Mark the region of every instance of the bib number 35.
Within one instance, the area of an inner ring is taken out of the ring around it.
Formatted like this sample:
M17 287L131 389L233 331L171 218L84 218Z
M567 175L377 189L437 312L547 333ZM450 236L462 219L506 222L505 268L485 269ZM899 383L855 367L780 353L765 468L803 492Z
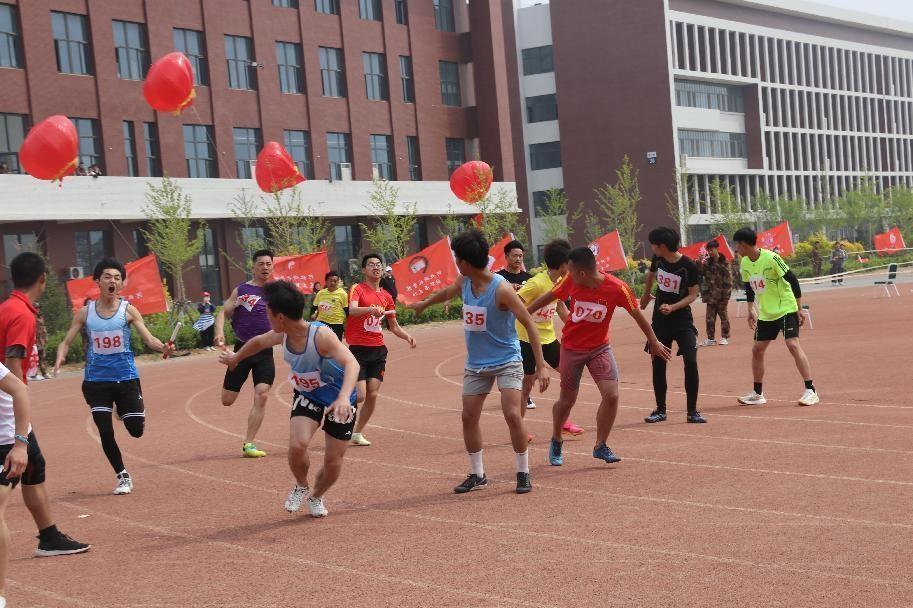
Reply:
M464 330L477 332L480 331L486 331L487 315L487 309L484 307L463 305L463 314Z

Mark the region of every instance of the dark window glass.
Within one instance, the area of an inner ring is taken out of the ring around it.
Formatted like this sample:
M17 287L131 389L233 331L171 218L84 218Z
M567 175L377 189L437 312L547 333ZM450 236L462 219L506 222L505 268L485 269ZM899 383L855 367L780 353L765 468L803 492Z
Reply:
M391 140L391 137L387 135L370 135L370 141L372 164L377 173L376 178L392 181L395 180L395 166Z
M461 98L459 76L459 68L457 63L446 61L439 61L440 84L442 100L442 104L446 106L461 106Z
M240 128L234 127L233 131L236 165L236 173L238 178L245 179L249 179L252 177L251 162L256 160L258 151L261 147L261 141L260 130L255 128Z
M255 67L250 66L254 61L252 41L249 37L225 35L225 46L228 69L229 87L233 89L246 90L256 90L257 86Z
M132 121L123 121L123 127L124 147L127 164L127 176L139 176L136 148L136 144L134 126Z
M380 21L382 20L381 11L381 5L380 0L359 0L359 12L361 19Z
M104 258L112 255L112 245L110 236L107 230L92 230L90 231L78 231L74 233L76 266L81 267L85 274L91 274L96 264Z
M342 179L342 164L347 163L351 166L351 156L350 135L347 133L327 132L327 143L330 175L330 179L334 180L338 180Z
M213 295L214 299L218 299L221 293L218 260L218 250L214 234L211 228L206 228L203 232L203 245L199 257L199 264L201 271L201 284L203 291L207 291Z
M51 17L58 71L64 73L86 75L91 75L94 71L90 49L90 38L87 18L83 15L57 12L52 12Z
M0 114L0 164L5 164L7 173L21 173L18 152L24 140L28 128L26 116L17 114Z
M147 167L147 175L153 177L162 177L162 171L157 127L156 123L148 122L143 122L143 131L145 151Z
M320 47L319 50L323 95L329 97L346 97L346 87L345 70L342 49L327 47Z
M31 232L26 233L21 233L3 234L3 241L4 259L7 265L12 261L12 259L21 253L26 252L40 253L39 242L36 234Z
M284 130L284 142L286 147L293 159L301 175L308 179L313 179L313 172L311 160L311 142L309 132L298 130Z
M747 158L746 133L735 133L708 131L691 130L679 129L680 153L689 156L715 158Z
M554 71L553 60L552 45L524 49L522 50L523 72L524 75L531 75L552 72Z
M548 142L529 145L530 155L530 162L531 170L539 170L544 169L557 168L562 166L560 146L560 142L556 141L552 142Z
M445 143L448 172L448 176L452 175L454 171L466 162L466 158L465 139L446 138Z
M428 241L427 218L417 218L414 227L414 238L417 249L421 250L428 246Z
M315 10L320 13L331 14L339 15L339 7L338 0L315 0Z
M77 130L79 141L79 162L86 170L94 164L103 169L102 150L100 138L98 121L93 119L75 118L70 118Z
M719 110L725 112L744 113L744 101L743 88L739 86L727 85L705 82L682 80L675 80L676 102L678 106L687 107Z
M347 283L351 277L349 261L354 259L357 248L356 244L357 226L351 225L339 225L334 227L334 250L336 262L339 271L343 278Z
M395 15L397 24L408 25L408 15L407 0L394 0Z
M150 64L145 24L112 20L118 77L122 79L135 80L143 80Z
M537 217L547 217L555 215L554 212L558 209L550 209L548 201L548 191L534 191L532 194L534 214ZM565 208L564 213L560 213L557 215L563 215L567 213ZM563 192L563 188L559 190Z
M409 168L409 179L413 181L422 181L421 160L418 136L407 136L406 138Z
M15 6L4 4L0 4L0 67L15 68L23 68L20 34L17 10Z
M187 164L188 176L194 178L203 178L218 177L215 152L215 147L213 143L212 127L208 125L183 125L185 152L185 157Z
M280 89L282 93L296 94L300 94L304 92L304 85L302 49L301 45L296 43L280 42L276 43L277 62L279 74Z
M382 53L364 52L363 59L365 75L366 93L368 99L373 100L381 100L385 101L389 99L389 93L387 79L386 59Z
M299 5L298 4L298 0L272 0L272 3L274 6L286 8L292 8L297 9ZM217 293L216 291L212 293Z
M406 103L415 103L415 85L413 76L411 56L399 56L403 101Z
M526 98L527 119L528 123L558 120L557 98L555 93L546 95L532 96Z
M455 32L454 19L453 4L452 0L433 0L435 23L435 27L438 31L447 32Z
M184 53L190 61L194 74L194 83L197 85L209 85L208 63L205 56L206 45L204 33L199 31L175 28L173 32L175 49Z

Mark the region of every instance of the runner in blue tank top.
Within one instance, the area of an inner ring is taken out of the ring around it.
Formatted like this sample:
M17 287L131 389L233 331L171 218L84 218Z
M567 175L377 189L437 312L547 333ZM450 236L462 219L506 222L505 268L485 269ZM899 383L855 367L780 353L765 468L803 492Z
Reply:
M533 320L515 291L503 277L491 273L488 269L489 246L482 234L474 229L456 236L451 244L462 278L428 299L410 306L418 315L430 304L448 301L461 294L463 299L463 324L467 349L463 386L463 435L472 470L464 482L454 489L454 493L463 493L487 487L482 456L481 414L485 399L496 380L501 394L502 411L509 428L516 459L517 475L516 493L526 493L532 490L528 464L528 438L521 412L521 394L524 372L515 322L519 321L527 330L536 361L536 375L543 392L549 383L538 333Z
M168 354L175 350L151 334L144 324L142 316L135 307L119 296L127 276L124 266L118 260L105 258L95 266L93 277L100 290L98 300L90 302L76 313L70 329L59 346L55 366L55 376L65 360L72 341L85 326L89 337L89 343L82 390L99 433L102 448L117 477L117 485L112 493L118 495L129 494L133 488L133 479L125 468L120 450L115 439L112 417L115 406L118 416L131 436L137 438L143 435L145 423L145 414L141 387L131 345L131 326L136 329L143 342L152 350Z
M219 360L233 370L247 358L278 345L282 345L284 358L290 367L289 380L294 389L288 462L296 483L286 499L285 508L290 512L298 512L305 497L311 516L324 518L328 513L324 503L324 495L339 477L345 452L350 441L355 423L355 387L359 372L359 364L350 351L339 340L330 328L319 322L308 322L303 319L305 298L295 286L285 281L275 281L263 287L271 331L250 339L236 353L222 352ZM325 453L323 467L317 475L312 491L308 484L309 463L308 448L322 421L325 434Z

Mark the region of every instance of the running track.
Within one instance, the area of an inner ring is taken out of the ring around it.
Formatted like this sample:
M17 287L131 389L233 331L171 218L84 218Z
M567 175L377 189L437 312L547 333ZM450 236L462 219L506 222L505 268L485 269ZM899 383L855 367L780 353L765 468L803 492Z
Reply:
M263 460L243 460L238 455L250 397L246 392L231 409L218 403L222 369L211 352L142 367L148 414L147 435L135 441L119 428L118 436L137 489L128 497L111 496L115 479L102 454L75 375L34 385L34 423L49 463L49 488L60 529L95 545L89 555L33 560L34 526L18 495L7 511L13 550L7 592L13 607L125 607L422 606L908 606L913 602L910 551L913 541L913 406L908 399L913 358L909 350L913 297L872 300L868 288L809 293L816 329L802 333L824 404L810 409L793 405L803 388L782 341L769 349L765 407L736 407L734 397L750 389L749 334L744 318L735 320L733 345L700 350L702 408L710 424L684 425L683 395L671 395L669 422L651 427L641 420L653 407L649 368L637 330L624 313L615 316L614 341L622 374L621 411L609 444L625 461L611 467L590 458L597 391L586 384L572 419L588 429L582 438L566 443L566 465L548 467L545 448L554 388L536 399L541 407L529 413L529 429L538 436L530 452L535 490L527 496L514 495L513 460L503 419L493 396L483 417L487 472L495 484L483 491L456 497L450 491L468 472L459 423L462 336L455 324L414 328L420 347L412 352L395 338L378 411L366 434L375 445L349 449L342 478L328 496L329 519L287 514L281 505L292 483L285 461L289 388L284 382L273 394L259 444L271 454ZM681 366L670 365L670 390L681 391Z

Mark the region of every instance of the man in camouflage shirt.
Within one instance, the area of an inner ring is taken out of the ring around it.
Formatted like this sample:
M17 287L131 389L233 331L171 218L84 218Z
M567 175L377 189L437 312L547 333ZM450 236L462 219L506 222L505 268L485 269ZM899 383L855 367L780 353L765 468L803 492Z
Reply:
M732 278L730 266L725 257L719 253L719 244L715 241L711 241L706 245L708 254L699 266L702 279L701 296L703 301L706 305L706 327L707 337L700 345L705 346L711 346L718 343L714 340L716 317L719 316L722 336L718 344L727 345L730 334L730 325L728 317L728 305L732 289Z

